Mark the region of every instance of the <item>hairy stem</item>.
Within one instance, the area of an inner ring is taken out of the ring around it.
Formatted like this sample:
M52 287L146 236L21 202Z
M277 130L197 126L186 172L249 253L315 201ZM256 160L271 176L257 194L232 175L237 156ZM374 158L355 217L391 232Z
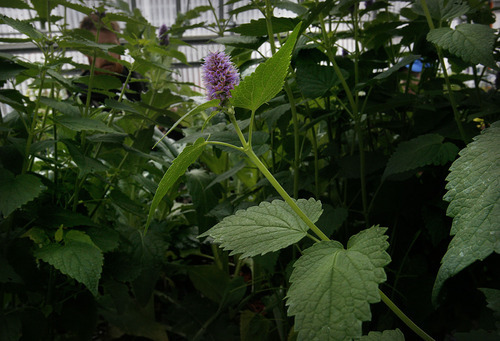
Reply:
M247 156L252 161L271 184L284 200L292 209L306 224L320 239L326 241L330 240L307 216L300 208L292 198L285 190L268 169L255 153L249 143L247 143L238 125L234 116L234 109L229 108L228 113L230 119L239 137L243 147L242 150Z
M263 174L280 195L284 200L293 210L320 239L326 241L330 240L305 214L298 206L288 193L285 191L281 185L274 177L267 168L257 156L251 148L244 151L249 158L257 167Z

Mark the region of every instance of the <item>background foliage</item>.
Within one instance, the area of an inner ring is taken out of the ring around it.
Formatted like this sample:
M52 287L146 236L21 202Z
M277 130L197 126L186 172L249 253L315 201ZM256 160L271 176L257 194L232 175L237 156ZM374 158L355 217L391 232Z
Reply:
M121 46L97 44L93 35L64 27L62 18L50 16L51 6L60 5L88 14L107 10L61 1L18 1L0 5L38 11L37 19L62 28L62 36L51 36L35 29L30 22L0 16L1 21L27 36L19 41L33 42L45 56L41 63L28 63L13 55L0 54L0 85L29 82L32 97L8 88L0 88L0 101L13 108L0 125L0 340L108 339L196 340L270 340L417 339L416 334L391 311L385 295L434 339L498 339L500 170L499 93L488 74L498 70L498 33L488 26L494 21L487 1L415 1L395 14L387 1L248 2L232 14L258 8L265 18L228 29L223 19L212 27L245 78L233 93L235 117L214 111L190 85L172 79L171 61L186 62L178 47L183 33L200 12L213 10L207 5L180 16L170 31L170 45L160 46L155 29L137 12L118 2L114 12L107 11L103 20L124 22ZM69 49L107 58L108 51L131 55L131 62L120 60L130 71L138 71L150 81L139 101L129 100L118 79L110 75L79 77L77 71L93 67L76 63L64 54ZM319 242L309 232L310 226L293 213L290 204L296 203L331 241ZM294 200L284 203L276 189L254 161L258 160ZM106 99L97 107L79 97L82 83ZM244 147L232 123L236 123L247 140L252 135L253 157L243 158ZM255 52L267 41L273 58L255 58ZM272 17L274 7L294 11L296 18ZM354 39L354 50L340 51L338 39ZM174 125L178 141L160 137ZM408 71L419 63L423 66L419 74ZM336 330L336 317L346 325ZM212 239L234 253L217 248ZM226 30L238 34L221 37ZM441 68L446 57L450 69ZM458 17L462 24L450 25ZM69 64L73 72L62 69Z

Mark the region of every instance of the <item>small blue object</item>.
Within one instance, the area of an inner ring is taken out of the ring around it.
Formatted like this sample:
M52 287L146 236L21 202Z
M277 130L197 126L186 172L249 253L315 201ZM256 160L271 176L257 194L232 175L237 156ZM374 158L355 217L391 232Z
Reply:
M425 66L423 64L421 59L417 59L411 64L405 65L407 66L405 67L408 68L411 66L411 72L415 72L418 73L422 72L424 66L425 67L427 68L431 66L431 64L430 63L426 63Z
M411 70L413 72L422 72L423 66L422 60L418 59L414 61L412 65L411 63ZM410 65L407 65L408 68ZM426 66L428 66L427 64Z

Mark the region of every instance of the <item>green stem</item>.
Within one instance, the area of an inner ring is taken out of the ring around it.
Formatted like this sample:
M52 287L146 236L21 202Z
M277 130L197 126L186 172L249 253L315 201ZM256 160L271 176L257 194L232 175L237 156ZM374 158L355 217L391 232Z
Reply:
M451 84L441 48L436 45L439 60L441 64L450 102L454 114L454 118L458 127L462 139L466 144L470 141L468 138L463 126L457 104L452 89ZM426 0L421 0L421 4L425 14L426 19L430 29L435 29L430 12L427 5Z
M318 144L316 130L316 129L314 124L311 128L311 132L312 138L311 138L313 150L314 158L314 169L315 189L315 198L319 200L319 159Z
M91 102L92 90L93 80L94 82L95 65L97 54L97 50L94 50L92 61L90 69L90 74L89 81L87 89L87 96L85 106L85 112L84 117L89 117L90 108ZM73 203L72 208L75 212L77 207L79 196L79 194L81 187L86 180L86 176L85 174L79 182L76 178L74 193L72 197ZM82 131L81 136L81 150L84 151L86 142L86 131ZM95 40L96 44L99 42L100 28L101 27L97 26L97 32L96 30Z
M59 170L58 159L59 161L58 155L59 157L58 150L58 144L57 125L53 123L53 128L54 148L54 161L55 159L54 166L54 190L53 192L54 198L53 202L56 202L57 197L56 196L58 192L59 194L58 187L58 182ZM52 113L54 117L55 115L54 111L53 110Z
M362 111L359 111L359 92L355 92L355 106L351 109L356 118L355 121L355 127L358 138L358 144L360 163L360 179L362 202L363 212L366 226L369 226L368 207L366 180L366 161L364 148L364 141L362 121ZM354 11L352 15L353 21L355 52L354 64L355 74L355 84L359 84L359 60L360 52L358 42L358 5L356 2L354 6Z
M235 255L234 257L235 261L235 265L234 276L239 276L239 274L241 270L243 263L239 255Z
M307 236L309 238L315 242L319 242L322 241L318 239L314 236L308 233Z
M324 41L327 54L337 76L340 80L351 107L351 116L354 116L356 133L358 137L358 145L360 156L360 174L363 211L366 223L368 224L366 181L365 174L365 164L364 145L362 133L363 133L361 125L361 113L358 109L358 95L354 96L345 79L342 74L341 70L335 59L329 37L328 36L323 15L319 15L319 18ZM358 72L358 66L359 48L357 42L357 27L358 23L357 18L357 9L353 15L353 21L355 33L356 54L355 65L355 81L357 84Z
M41 75L40 86L35 107L33 112L33 116L30 128L28 132L28 136L25 151L24 161L23 163L22 174L25 174L29 170L30 158L29 160L30 151L33 140L38 119L38 113L40 106L43 88L46 75L46 67L47 59L45 59L43 69Z
M224 142L216 141L206 141L207 144L218 145L234 149L241 152L244 152L244 149L242 147L238 147Z
M418 230L410 244L406 250L405 255L404 255L400 265L395 275L392 294L391 297L393 297L399 282L400 276L406 261L408 258L409 254L418 238L420 235L422 230Z
M122 87L118 100L118 102L122 102L124 94L129 82L130 82L130 79L133 72L133 67L130 68L125 81L122 86ZM114 107L111 111L111 114L108 120L107 125L107 126L111 126L111 122L112 123L117 112L115 108ZM150 108L146 109L149 110L149 109Z
M357 107L351 90L348 85L335 59L329 37L327 33L323 15L320 13L319 18L324 41L327 54L337 76L340 80L343 88L346 93L347 97L352 109L352 113L355 115L357 114L357 110L353 110Z
M223 263L220 256L220 251L219 247L215 244L211 244L211 246L212 252L214 256L214 260L218 268L223 271L224 270Z
M247 143L236 121L233 108L228 108L228 115L239 137L243 147L241 149L247 156L257 167L285 201L292 209L321 240L328 241L330 240L307 216L285 190L259 158L253 150L251 145Z
M104 198L114 182L126 161L130 153L129 151L126 151L116 170L116 172L110 180L107 185L103 193L103 195L101 199L105 199ZM154 101L155 95L156 97L156 92L154 92L151 97L149 102L149 106L145 113L145 117L141 122L139 128L135 131L134 135L134 139L136 138L142 129L143 125L146 120L149 113L149 107L151 107ZM93 210L90 215L90 217L93 217L102 203L103 201L104 200L100 200L99 202ZM81 185L83 185L83 181L82 180ZM96 159L98 155L96 154Z
M294 179L293 184L293 196L296 200L298 198L299 178L300 153L299 142L299 123L297 111L292 91L288 83L285 82L284 88L288 98L291 107L292 119L294 131L294 149L293 172Z
M406 315L380 290L379 291L379 292L383 302L410 328L412 330L424 340L429 341L435 341L434 339L419 327Z
M266 13L265 17L266 19L266 24L269 40L271 47L271 51L273 55L275 54L276 50L276 48L274 38L274 34L272 25L272 21L273 11L270 0L265 0L266 6Z
M300 153L299 144L300 144L299 137L299 123L297 111L294 97L290 85L285 81L284 88L289 102L291 107L292 118L294 130L294 158L292 166L293 170L293 196L296 200L298 198L299 178ZM271 47L272 54L274 55L276 51L272 22L271 20L273 13L273 11L270 0L266 0L266 24L269 40Z
M235 117L234 110L231 106L229 109L228 107L228 115L230 119L231 122L235 128L237 134L239 138L241 143L242 143L243 149L247 148L251 148L251 147L247 142L242 133L241 130L238 125Z
M255 118L255 110L252 110L250 122L249 128L248 139L248 144L251 145L252 145L252 140L253 130Z
M224 34L224 30L220 23L220 21L213 5L211 0L209 0L210 9L214 16L218 30L218 36L223 36Z
M368 203L366 185L366 178L365 174L366 170L366 160L364 150L364 144L363 133L361 125L361 118L358 116L356 120L355 127L356 132L358 137L358 144L360 163L360 178L361 192L362 200L363 214L365 218L365 222L367 226L369 225L368 210Z
M330 240L305 214L298 206L294 200L290 196L283 188L281 185L274 177L267 168L257 156L251 148L247 148L249 149L245 149L245 153L249 158L257 167L276 190L284 200L292 209L306 224L321 240L326 241Z
M125 89L127 86L130 80L132 74L132 70L133 68L131 67L128 74L126 79L122 87L118 100L118 103L122 101ZM108 127L110 127L116 115L116 111L114 107L111 111L107 124ZM96 148L96 150L94 154L94 158L97 158L102 148L102 142L99 142ZM146 109L149 110L149 109L150 108Z

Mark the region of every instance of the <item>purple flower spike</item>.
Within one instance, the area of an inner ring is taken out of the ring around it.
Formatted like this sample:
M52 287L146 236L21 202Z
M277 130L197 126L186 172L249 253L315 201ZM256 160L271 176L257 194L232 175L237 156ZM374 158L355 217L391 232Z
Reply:
M169 28L164 24L160 27L159 31L159 35L158 36L160 45L164 46L168 46L169 44L169 37L168 32Z
M202 78L208 93L208 100L216 99L220 99L221 102L231 97L230 90L234 89L235 86L239 84L239 74L234 65L230 60L230 58L223 52L211 52L205 59L202 68Z

